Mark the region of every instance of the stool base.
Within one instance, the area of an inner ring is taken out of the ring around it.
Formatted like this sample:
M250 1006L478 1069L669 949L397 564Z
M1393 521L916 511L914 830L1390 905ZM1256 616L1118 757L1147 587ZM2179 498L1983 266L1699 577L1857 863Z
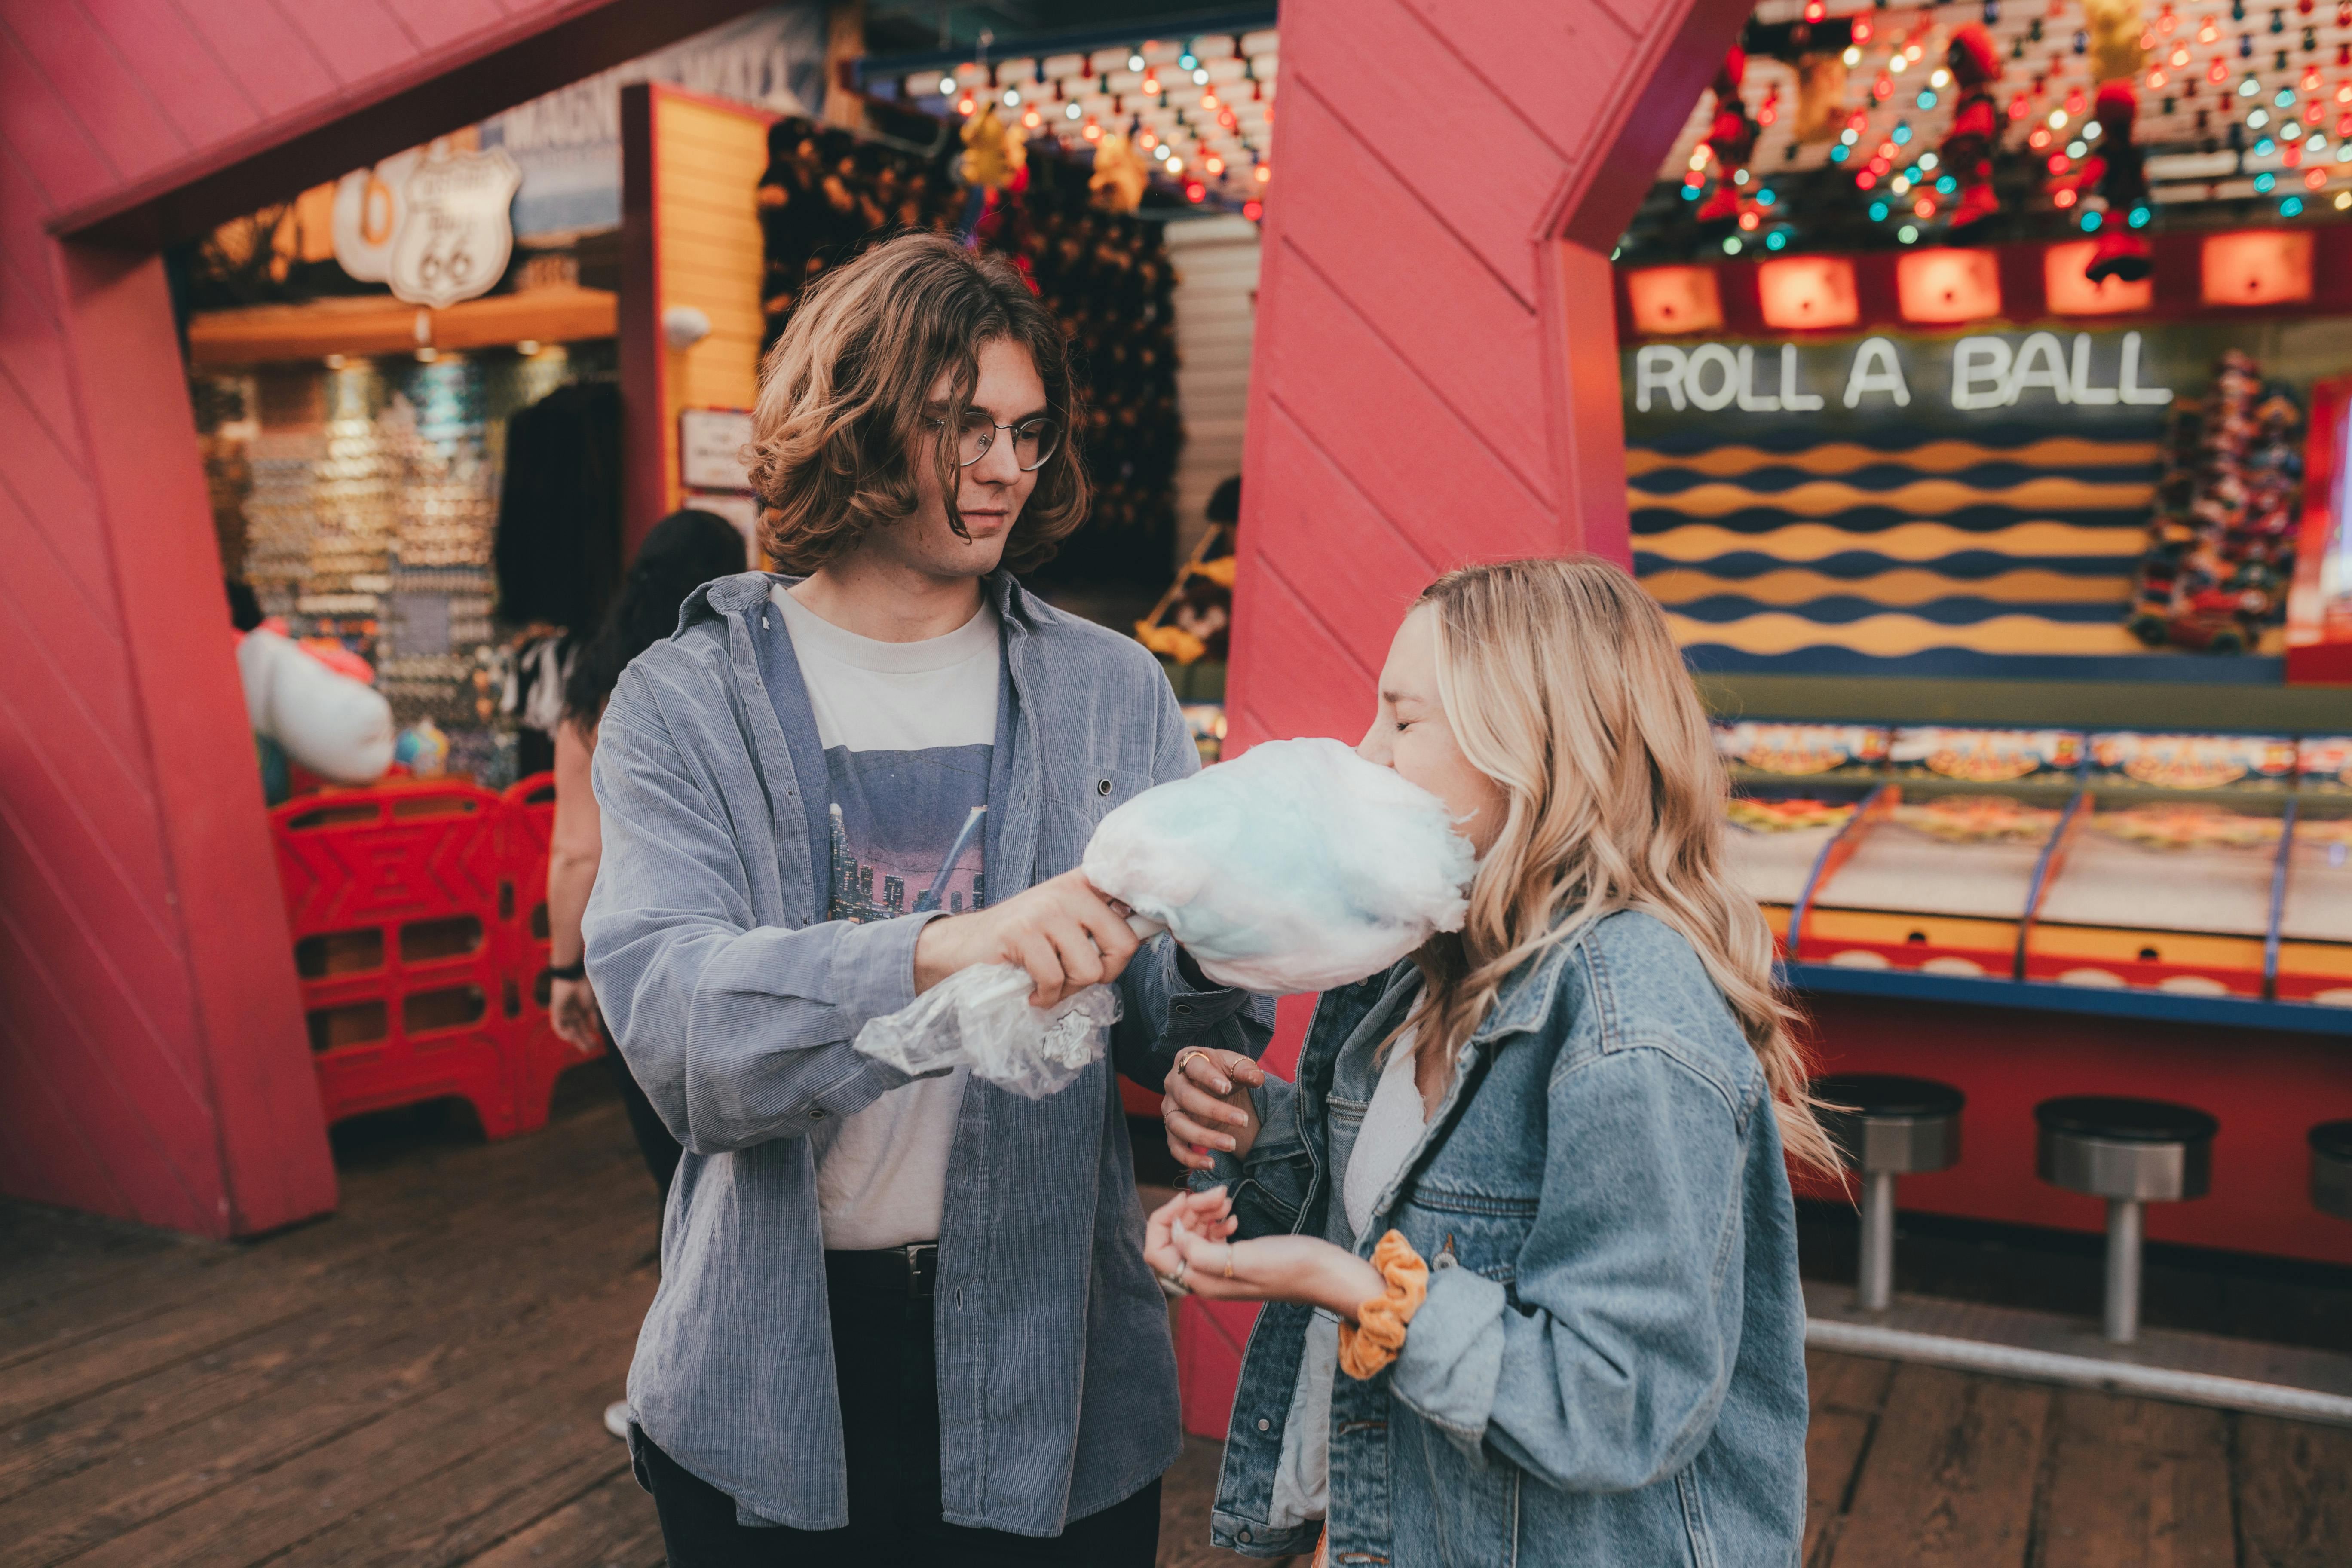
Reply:
M1864 1173L1862 1178L1861 1229L1856 1307L1862 1310L1885 1311L1891 1302L1894 1258L1896 1176L1892 1171Z
M2117 1344L2133 1343L2138 1337L2141 1293L2144 1205L2133 1199L2109 1199L2107 1217L2104 1316L2105 1339Z

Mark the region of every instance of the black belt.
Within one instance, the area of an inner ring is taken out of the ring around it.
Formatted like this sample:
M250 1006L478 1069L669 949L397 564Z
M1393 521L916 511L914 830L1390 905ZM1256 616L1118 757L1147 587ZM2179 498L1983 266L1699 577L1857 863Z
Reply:
M824 1254L829 1287L865 1296L901 1297L911 1300L929 1300L933 1294L938 1265L938 1243L925 1242L887 1248L868 1250L828 1250Z

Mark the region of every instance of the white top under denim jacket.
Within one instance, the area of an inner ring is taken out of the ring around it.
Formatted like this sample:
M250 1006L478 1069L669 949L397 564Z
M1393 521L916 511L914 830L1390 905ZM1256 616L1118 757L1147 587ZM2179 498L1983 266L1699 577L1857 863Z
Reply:
M1369 1224L1377 1201L1421 1142L1426 1121L1425 1106L1416 1082L1412 1032L1408 1030L1391 1047L1340 1179L1342 1200L1351 1234L1361 1234ZM1275 1484L1275 1513L1300 1521L1323 1518L1327 1505L1330 1392L1338 1358L1338 1316L1318 1309L1308 1329L1305 1353L1295 1386L1281 1460Z
M1792 1202L1762 1068L1687 941L1651 915L1621 911L1592 923L1514 975L1466 1046L1420 1142L1359 1225L1339 1190L1381 1076L1372 1058L1419 986L1412 964L1320 997L1294 1085L1272 1079L1256 1095L1262 1130L1244 1162L1223 1155L1195 1184L1231 1183L1243 1235L1318 1234L1363 1256L1393 1227L1432 1265L1429 1290L1394 1363L1369 1380L1333 1379L1327 1424L1329 1560L1412 1567L1505 1562L1528 1568L1794 1568L1802 1535L1807 1403ZM1212 1529L1217 1545L1264 1557L1307 1552L1321 1527L1280 1478L1295 1440L1290 1426L1315 1310L1272 1302L1252 1332L1235 1399Z

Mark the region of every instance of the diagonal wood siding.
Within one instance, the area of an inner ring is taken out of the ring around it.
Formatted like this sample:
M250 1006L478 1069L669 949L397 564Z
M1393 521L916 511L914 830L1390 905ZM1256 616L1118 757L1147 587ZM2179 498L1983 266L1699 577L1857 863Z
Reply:
M1740 0L1290 0L1282 12L1281 78L1245 449L1244 513L1229 712L1233 746L1293 734L1355 735L1369 715L1375 678L1398 616L1432 576L1468 560L1587 549L1630 563L1608 250L1747 12Z
M334 1190L247 721L230 649L227 612L163 268L151 247L751 9L742 0L689 0L656 6L593 0L0 0L0 1192L215 1236L263 1231L332 1206Z

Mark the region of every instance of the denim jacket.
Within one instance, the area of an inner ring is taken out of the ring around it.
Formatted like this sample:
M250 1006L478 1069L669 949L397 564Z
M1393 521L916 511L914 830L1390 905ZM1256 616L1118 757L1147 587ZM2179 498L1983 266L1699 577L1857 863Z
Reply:
M661 1283L640 1335L627 1388L634 1420L677 1463L737 1499L740 1518L817 1531L847 1524L847 1500L815 1181L817 1155L841 1121L908 1079L853 1049L862 1024L912 1001L914 942L928 914L861 924L828 921L827 780L805 691L790 660L761 662L772 576L751 573L710 583L687 599L677 633L630 664L604 712L593 767L604 849L584 922L588 970L622 1057L686 1152L664 1216ZM1156 1087L1177 1050L1191 1043L1259 1053L1270 1035L1271 1004L1239 992L1188 987L1165 938L1129 963L1109 1054L1063 1092L1034 1102L976 1080L967 1089L950 1152L935 1289L943 1513L950 1522L1040 1537L1130 1496L1171 1463L1181 1445L1176 1378L1162 1297L1140 1254L1142 1222L1112 1067ZM998 896L1074 867L1102 815L1146 787L1197 771L1198 754L1161 670L1134 641L1051 610L1001 574L989 580L1003 635L1009 717L985 861Z
M1272 1079L1257 1093L1262 1131L1244 1162L1225 1155L1194 1184L1232 1183L1244 1235L1322 1234L1367 1256L1381 1234L1396 1227L1433 1268L1397 1362L1368 1381L1335 1378L1328 1437L1330 1563L1604 1568L1792 1568L1802 1533L1807 1400L1793 1212L1775 1119L1759 1064L1687 941L1651 915L1624 910L1598 920L1514 976L1467 1047L1415 1153L1377 1203L1366 1236L1351 1237L1334 1189L1380 1075L1372 1058L1419 987L1412 964L1321 997L1293 1085ZM1212 1525L1216 1544L1263 1557L1308 1551L1318 1523L1279 1516L1275 1482L1312 1309L1281 1302L1265 1307L1249 1338Z

